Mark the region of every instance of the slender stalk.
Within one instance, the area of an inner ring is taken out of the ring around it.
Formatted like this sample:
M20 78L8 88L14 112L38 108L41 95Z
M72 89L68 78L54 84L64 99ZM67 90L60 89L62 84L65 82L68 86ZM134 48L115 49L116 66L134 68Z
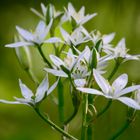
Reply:
M108 78L109 82L110 81L117 71L120 65L119 61L117 60L115 60L115 65L111 73ZM106 106L97 114L97 118L101 116L103 114L108 110L112 103L112 100L109 100Z
M115 140L116 139L128 128L135 118L136 114L136 111L135 110L131 110L130 108L130 112L128 109L128 117L126 121L122 127L108 140ZM130 116L129 117L129 115L130 115Z
M99 118L103 113L104 115L104 111L105 113L111 105L112 104L112 100L109 100L106 106L97 114L97 118Z
M120 62L117 60L115 60L115 65L111 73L108 78L109 82L110 81L117 71L120 65Z
M39 84L39 81L35 75L32 71L31 69L27 69L25 70L29 76L32 80L34 82L37 84Z
M93 133L92 135L93 128L91 124L89 124L87 130L87 138L88 140L92 140L93 138ZM93 95L88 95L88 107L89 105L89 104L93 104L93 97L94 99ZM93 78L92 74L93 76L93 71L91 71L90 77L89 77L87 86L90 87L91 86L92 76ZM90 119L91 119L91 116L90 115L86 116Z
M88 102L88 96L89 95L85 94L83 96L83 104L82 109L83 107L83 112L82 125L81 138L81 140L86 140L87 134L87 126L88 128L87 123L87 116Z
M93 136L92 129L93 129L91 124L90 126L89 124L87 131L87 140L93 140Z
M63 45L59 51L59 55L66 47L66 44L63 44Z
M41 118L48 124L56 130L62 134L66 137L72 140L78 140L78 139L66 132L54 123L48 118L45 116L44 117L44 113L43 115L38 108L35 108L36 113L41 117L39 118Z
M64 123L66 125L73 120L73 119L76 115L78 110L77 108L74 108L74 110L72 114Z
M46 62L51 69L52 67L52 65L51 64L45 56L41 48L41 46L37 46L37 48L45 63Z
M63 125L64 121L64 97L63 84L60 78L58 85L58 102L59 100L58 105L59 115L59 119L62 125Z
M130 121L126 121L124 125L122 126L120 130L118 130L118 132L113 136L112 137L110 140L114 140L118 138L129 126L131 122Z

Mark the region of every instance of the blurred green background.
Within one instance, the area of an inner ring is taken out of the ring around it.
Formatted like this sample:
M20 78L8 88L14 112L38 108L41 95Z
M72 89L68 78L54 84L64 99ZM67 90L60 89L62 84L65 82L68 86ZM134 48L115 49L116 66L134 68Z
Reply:
M97 29L101 31L101 33L105 34L113 32L116 32L114 43L118 42L124 36L126 39L127 48L130 49L131 54L140 53L140 0L74 0L70 1L66 0L6 0L0 0L0 98L12 100L14 96L20 97L21 96L18 84L18 79L21 78L29 87L34 88L34 86L32 82L28 76L21 68L16 57L13 49L5 48L4 45L13 42L15 31L15 26L18 25L25 28L29 29L33 29L37 24L39 19L30 11L30 8L33 7L40 10L40 3L44 2L45 4L52 3L57 7L55 8L61 11L65 5L66 7L68 2L72 2L78 11L83 4L86 8L86 13L90 13L97 12L98 16L86 24L85 26L89 30ZM0 104L0 140L60 140L60 135L43 122L35 113L32 109L23 105L10 105ZM125 113L126 107L120 103L114 101L113 105L106 114L103 115L95 124L94 134L95 140L107 140L111 133L115 132L123 123L125 119ZM129 79L133 82L140 84L140 62L131 61L133 62L128 62L121 66L118 73L124 72L129 74ZM138 114L135 121L117 140L140 140L140 114ZM58 123L57 111L57 107L51 101L47 100L47 102L43 104L43 109L48 112L51 118ZM80 135L75 133L79 132L79 117L77 117L72 121L70 132L78 137ZM66 98L66 108L65 108L67 117L71 113L71 109L69 106L69 102ZM37 64L36 67L40 67Z

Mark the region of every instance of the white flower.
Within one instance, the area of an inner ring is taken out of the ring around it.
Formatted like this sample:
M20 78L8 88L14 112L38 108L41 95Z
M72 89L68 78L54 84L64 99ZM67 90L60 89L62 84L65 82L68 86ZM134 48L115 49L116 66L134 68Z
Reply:
M140 88L140 85L138 85L127 87L125 89L125 87L127 84L128 80L128 76L125 74L120 75L112 84L111 86L108 81L102 76L97 72L99 71L94 70L93 72L95 80L101 89L101 91L95 89L89 88L80 88L78 87L77 89L83 92L91 94L100 95L110 99L113 99L118 100L128 105L127 100L126 101L122 98L129 98L127 97L121 97L124 95L131 92L136 90ZM131 100L130 97L129 100ZM131 105L131 102L130 103Z
M61 33L64 40L67 45L72 46L70 45L76 46L89 41L89 38L83 33L85 29L83 29L85 28L81 26L77 28L72 32L72 34L71 35L62 28L60 28Z
M41 4L41 9L42 13L39 12L33 8L31 8L31 11L43 20L46 21L48 16L49 16L50 19L54 18L54 19L58 17L63 13L59 11L56 11L54 5L50 4L47 6L45 6L42 2Z
M85 7L84 6L77 12L71 3L68 3L68 9L64 9L66 10L66 15L64 16L70 20L72 20L73 19L76 23L78 25L83 25L84 24L91 19L97 15L96 13L89 15L90 14L85 15Z
M12 101L0 100L0 102L10 104L24 104L32 106L34 106L38 103L40 102L53 91L56 87L58 83L58 79L49 89L49 84L48 77L45 77L36 90L36 92L34 95L33 92L24 84L23 84L21 80L19 80L19 84L22 95L25 98L19 98L15 97L16 101Z
M107 65L106 56L102 57L100 57L100 55L96 50L95 48L95 53L97 54L93 54L93 50L92 52L88 46L85 47L85 52L86 52L84 56L84 60L82 61L85 61L86 65L90 66L91 64L92 63L96 63L94 62L91 62L93 57L95 58L97 62L95 62L97 63L96 66L96 71L97 69L100 73L104 73L105 72L104 68L105 69ZM78 51L78 49L76 49L79 54L79 55L83 52ZM96 56L93 56L94 55Z
M23 41L18 42L11 44L6 45L6 47L16 48L17 47L26 46L41 45L44 43L53 43L60 42L60 39L56 37L55 37L45 40L47 35L49 32L52 25L52 21L53 23L52 19L48 25L47 27L44 22L45 21L40 21L37 26L34 33L32 33L28 31L17 26L16 28L19 34L23 39Z
M122 58L123 59L122 63L123 62L130 60L139 60L140 55L131 55L127 53L128 51L127 47L126 49L125 39L123 39L125 38L121 39L115 48L114 48L110 46L105 46L104 48L104 52L108 53L106 54L110 56L108 59L109 61L109 59L113 59Z
M58 57L54 55L50 55L50 58L54 65L54 69L46 68L44 69L49 73L51 73L56 76L64 77L68 77L69 75L69 74L75 79L79 79L85 77L89 74L87 70L87 66L84 63L84 61L82 61L84 57L87 52L86 48L81 54L80 54L76 56L76 54L75 56L70 48L67 54L66 52L67 55L65 59L63 60L65 61L62 60Z

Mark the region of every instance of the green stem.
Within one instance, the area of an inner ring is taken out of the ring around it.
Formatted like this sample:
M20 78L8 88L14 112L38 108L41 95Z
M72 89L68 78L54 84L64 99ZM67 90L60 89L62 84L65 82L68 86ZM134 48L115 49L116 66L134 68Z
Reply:
M91 124L89 124L87 130L87 138L88 140L92 140L93 136L92 131L93 128ZM88 107L89 105L89 104L93 104L93 100L94 96L92 95L88 95ZM89 77L87 86L90 87L91 86L92 76L93 78L92 74L93 76L93 71L91 71L90 77ZM89 120L92 118L90 117L92 116L88 115Z
M81 140L86 140L87 134L87 116L88 102L88 94L83 94L83 104L82 109L83 107L83 112L82 125L81 138Z
M60 55L62 51L66 48L66 44L63 44L63 45L59 51L59 53Z
M45 63L46 62L50 68L53 68L51 64L45 56L41 48L41 46L37 46L37 48Z
M97 118L99 118L103 113L104 115L104 111L105 113L111 105L112 104L112 100L109 100L106 106L97 114Z
M108 140L115 140L116 139L128 128L135 118L136 114L136 111L131 109L129 110L128 110L127 114L128 112L128 117L124 125ZM129 115L130 115L130 116L129 117Z
M131 122L127 121L126 122L122 127L110 140L114 140L120 136L129 126Z
M62 134L66 137L72 140L78 140L78 139L66 132L54 123L47 117L43 115L45 114L42 114L38 108L35 108L36 113L41 117L39 118L41 118L52 127L56 130Z
M121 64L117 61L119 60L115 60L115 65L111 73L108 78L109 82L110 81L117 71L120 65Z
M39 83L39 81L35 75L32 71L31 69L27 69L25 70L29 76L32 80L34 82L38 85Z
M60 121L63 126L64 120L64 97L63 84L60 78L58 85L58 99L59 103L58 103L59 117Z
M73 120L73 119L76 115L78 111L77 107L76 109L75 107L74 110L72 114L64 123L66 125Z
M89 125L87 131L87 140L93 140L93 136L92 131L93 127L92 129L92 125Z
M108 78L109 82L110 81L117 71L120 65L120 62L117 60L115 60L115 65L111 73ZM103 114L108 110L112 103L112 100L109 100L106 106L97 114L97 118L101 116Z

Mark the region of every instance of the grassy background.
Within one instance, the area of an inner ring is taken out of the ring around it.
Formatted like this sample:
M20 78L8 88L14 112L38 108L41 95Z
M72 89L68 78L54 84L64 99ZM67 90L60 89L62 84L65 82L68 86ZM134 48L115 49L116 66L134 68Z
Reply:
M18 85L18 79L20 78L32 88L34 88L33 84L26 73L22 70L17 60L15 55L14 50L4 47L5 44L13 42L13 38L15 33L15 26L18 25L27 29L34 28L38 21L38 19L29 9L33 7L40 10L40 2L49 3L53 3L57 9L61 10L70 1L64 0L46 0L25 0L0 0L0 66L0 98L12 100L14 96L20 97L20 91ZM83 5L86 7L86 13L90 13L97 12L98 16L86 24L87 29L90 30L96 29L101 31L101 33L106 34L112 32L116 32L114 43L118 42L122 37L125 37L127 46L132 54L140 53L140 8L139 9L140 1L138 0L76 0L72 0L73 5L78 9ZM49 139L59 140L60 135L54 131L47 125L41 120L38 117L32 109L23 105L10 105L0 104L0 140L51 140ZM114 101L113 105L108 112L101 117L95 124L95 128L94 132L96 140L107 140L111 133L112 133L123 124L125 118L124 116L126 107L120 103ZM128 62L121 66L118 73L125 72L129 74L129 79L136 83L140 83L140 62L133 62ZM140 132L140 115L138 114L136 119L134 123L129 127L126 132L117 139L119 140L140 140L139 130ZM43 104L43 109L48 112L52 119L58 123L57 115L57 107L49 100ZM76 117L74 121L72 122L70 131L75 135L80 136L75 133L79 131L79 117ZM66 108L65 108L67 117L71 112L69 110L69 101L66 100Z

